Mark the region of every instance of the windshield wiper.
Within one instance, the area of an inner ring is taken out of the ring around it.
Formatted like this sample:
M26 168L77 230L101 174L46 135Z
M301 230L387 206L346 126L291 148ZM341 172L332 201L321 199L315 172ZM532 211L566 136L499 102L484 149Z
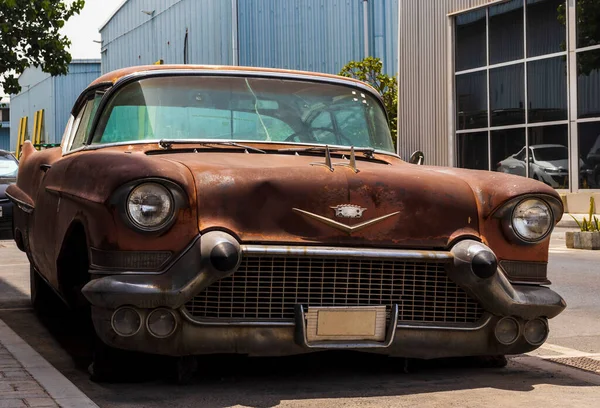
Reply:
M375 148L357 148L353 147L341 148L332 148L328 146L311 146L313 147L296 148L292 148L278 149L277 152L289 152L293 153L298 152L320 151L339 152L351 151L353 148L354 152L358 152L363 153L365 157L370 158L374 158Z
M175 140L161 139L158 144L163 149L170 149L173 144L192 144L204 146L215 145L215 146L222 145L231 146L245 149L246 150L266 154L266 151L253 147L237 143L238 142L220 141L206 141L208 142L185 140Z

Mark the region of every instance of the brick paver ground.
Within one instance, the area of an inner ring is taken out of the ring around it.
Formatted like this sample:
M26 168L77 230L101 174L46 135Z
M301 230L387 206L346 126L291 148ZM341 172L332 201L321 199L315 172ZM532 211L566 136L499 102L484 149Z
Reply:
M59 407L44 389L23 367L12 355L9 351L0 344L0 408L44 407Z

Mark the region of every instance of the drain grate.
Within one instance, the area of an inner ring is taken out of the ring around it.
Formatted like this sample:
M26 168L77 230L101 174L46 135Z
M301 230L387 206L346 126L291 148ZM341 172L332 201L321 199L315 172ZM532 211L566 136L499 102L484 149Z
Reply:
M600 361L589 357L571 357L567 358L552 358L548 360L550 361L580 369L586 371L595 373L600 374Z

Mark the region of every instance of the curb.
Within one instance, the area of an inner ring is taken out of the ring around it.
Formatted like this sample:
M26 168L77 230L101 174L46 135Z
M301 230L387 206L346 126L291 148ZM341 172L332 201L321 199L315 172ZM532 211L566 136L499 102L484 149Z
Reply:
M8 351L23 367L46 391L50 396L60 407L67 408L100 408L71 382L65 377L22 339L0 319L0 342Z

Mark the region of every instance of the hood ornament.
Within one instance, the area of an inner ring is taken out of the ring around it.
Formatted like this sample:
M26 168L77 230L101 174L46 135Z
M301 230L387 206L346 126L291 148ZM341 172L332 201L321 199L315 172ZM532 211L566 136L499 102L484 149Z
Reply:
M329 226L347 233L350 234L356 232L374 224L396 215L401 212L399 211L389 214L373 219L351 226L346 225L337 221L303 210L297 208L293 208L293 211L315 220L323 223Z
M338 166L347 167L353 170L355 174L356 173L360 172L357 168L356 163L354 147L352 146L351 148L350 159L348 163L336 163L332 165L334 166Z
M354 147L351 147L350 158L348 163L338 163L332 164L330 150L327 144L325 147L325 162L314 162L309 165L316 166L324 166L328 168L331 172L335 171L333 166L338 166L347 167L351 169L356 173L360 172L357 168Z
M323 166L327 167L333 173L334 169L332 165L331 159L329 146L327 144L325 147L325 163L319 162L310 163L310 165L315 166Z
M335 211L335 216L342 218L362 218L363 212L368 209L356 205L349 204L339 205L331 207Z

